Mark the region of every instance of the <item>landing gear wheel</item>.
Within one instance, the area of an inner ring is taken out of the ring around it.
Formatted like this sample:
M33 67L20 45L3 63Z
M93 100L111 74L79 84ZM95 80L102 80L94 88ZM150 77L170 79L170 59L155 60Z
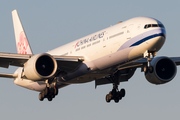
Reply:
M115 98L114 100L117 104L118 103L120 99L119 98Z
M47 101L52 101L53 97L52 99L52 95L51 97L46 98L49 100Z
M54 95L58 95L59 91L57 87L56 89L56 94Z
M118 103L120 99L121 101L122 97L126 96L125 95L125 89L121 89L120 91L117 89L113 88L113 90L109 92L110 93L106 95L106 102L108 102L108 103L112 100L114 100L114 102Z
M42 101L44 100L44 96L43 98L42 93L39 93L39 100Z
M46 87L44 91L44 95L46 96L47 95L49 91L48 87Z
M53 97L54 99L57 94L58 96L58 88L54 87L49 86L51 87L47 87L40 93L39 94L39 100L42 101L43 101L45 97L46 99L47 97L48 101L52 101Z
M125 89L121 89L120 93L121 97L124 97L125 95Z
M54 87L54 94L57 95L58 95L58 88Z
M45 98L45 95L43 90L41 93L42 98Z
M108 93L106 96L106 102L108 102L108 104L111 100L110 95Z
M54 94L50 97L55 98L55 94Z

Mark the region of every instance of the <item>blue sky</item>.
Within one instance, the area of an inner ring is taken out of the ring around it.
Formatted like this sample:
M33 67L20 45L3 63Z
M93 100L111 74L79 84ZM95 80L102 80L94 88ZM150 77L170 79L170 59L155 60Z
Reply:
M121 1L123 0L78 0L74 1L66 0L55 0L51 1L35 0L28 1L22 0L1 0L0 5L0 52L16 53L16 48L11 13L12 10L17 9L23 24L32 49L35 54L42 53L97 31L118 23L120 21L124 21L133 17L142 16L152 17L158 19L165 25L167 34L166 42L163 47L158 53L158 56L180 56L180 42L179 38L180 18L179 11L180 13L180 0L174 0L169 1L159 0L137 0L133 1L127 0ZM96 90L93 82L84 84L72 85L59 90L59 95L51 102L45 100L41 103L38 99L38 95L39 93L22 88L13 84L13 79L0 78L0 111L1 119L10 119L19 120L24 119L28 120L39 119L49 120L47 119L79 120L83 119L90 120L128 119L149 120L156 119L167 120L180 118L179 114L180 108L180 80L180 74L178 72L175 78L169 83L162 85L153 85L146 80L143 73L138 69L132 78L127 82L121 83L120 88L125 88L127 95L117 104L113 102L107 104L105 101L105 95L112 89L112 85L99 86ZM10 69L0 69L0 72L13 73L16 68L11 66ZM177 71L180 71L179 66Z

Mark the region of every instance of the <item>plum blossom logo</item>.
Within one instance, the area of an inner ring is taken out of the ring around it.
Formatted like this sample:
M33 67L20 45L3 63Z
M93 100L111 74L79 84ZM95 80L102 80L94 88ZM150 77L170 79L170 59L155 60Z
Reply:
M78 41L75 46L75 49L78 45L79 41Z
M26 37L24 31L22 31L19 36L19 40L17 44L17 48L18 54L27 54L28 42Z

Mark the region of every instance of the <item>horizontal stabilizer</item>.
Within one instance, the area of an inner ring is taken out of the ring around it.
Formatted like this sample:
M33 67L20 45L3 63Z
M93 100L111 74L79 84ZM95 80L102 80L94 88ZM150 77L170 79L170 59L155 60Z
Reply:
M11 78L15 78L19 75L12 74L0 73L0 77Z

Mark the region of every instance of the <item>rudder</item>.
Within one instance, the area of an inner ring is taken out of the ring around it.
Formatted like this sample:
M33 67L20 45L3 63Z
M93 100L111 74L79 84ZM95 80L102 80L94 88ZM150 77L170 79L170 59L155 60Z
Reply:
M12 13L12 15L14 30L16 42L17 52L19 54L33 54L28 41L24 30L22 25L21 21L17 12L17 10L13 10Z

